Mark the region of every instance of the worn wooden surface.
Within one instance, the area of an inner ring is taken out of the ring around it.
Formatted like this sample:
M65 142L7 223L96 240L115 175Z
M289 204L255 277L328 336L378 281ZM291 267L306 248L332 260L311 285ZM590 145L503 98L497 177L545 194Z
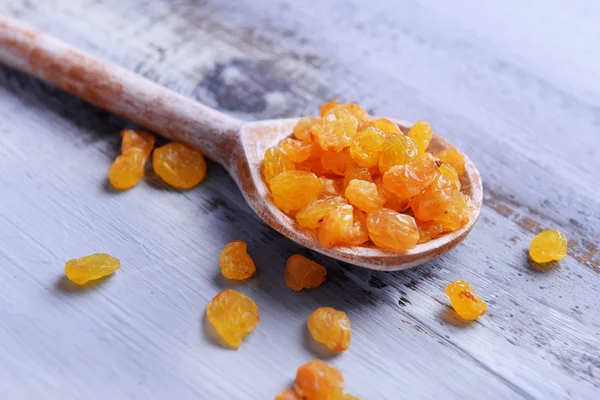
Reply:
M600 177L600 54L598 50L600 5L592 0L500 2L414 0L388 1L322 1L315 5L290 0L222 1L13 0L0 2L0 11L227 113L246 120L295 116L314 112L319 103L330 98L359 101L375 113L411 120L426 119L470 155L482 173L485 191L482 217L467 241L437 262L402 273L375 273L314 256L329 268L330 280L312 292L292 293L282 281L285 258L301 249L260 223L252 214L234 184L221 168L211 163L209 179L199 188L183 193L167 189L152 175L129 193L112 193L104 178L118 150L120 129L128 124L12 70L0 67L0 399L270 399L292 381L297 366L314 357L322 357L344 370L348 391L364 399L455 398L597 399L600 395L600 204L598 200ZM254 298L261 310L261 325L238 352L221 348L205 333L203 313L206 304L221 288L234 286ZM311 310L325 304L347 311L355 331L351 350L337 357L322 352L307 339L304 324ZM122 259L123 268L115 276L88 290L76 289L61 277L65 260L94 252L108 252ZM525 251L534 232L549 227L561 229L570 238L570 255L549 271L532 270ZM489 303L489 314L472 325L460 323L448 308L443 286L457 278L469 280ZM260 272L247 284L232 285L218 276L217 257L225 242L236 239L246 240Z

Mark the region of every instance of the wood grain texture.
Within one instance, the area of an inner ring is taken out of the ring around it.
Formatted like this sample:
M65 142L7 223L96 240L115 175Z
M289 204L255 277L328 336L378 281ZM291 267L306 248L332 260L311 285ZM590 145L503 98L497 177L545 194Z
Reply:
M600 204L598 200L600 129L599 5L591 0L507 2L410 0L369 2L330 0L311 6L290 0L220 1L18 0L0 3L1 12L243 120L291 117L314 112L319 103L330 98L359 101L374 113L411 120L424 119L468 153L482 173L485 192L481 218L468 239L451 253L423 267L400 273L374 273L331 261L305 251L259 223L224 170L211 163L208 181L190 192L171 191L152 175L132 191L114 194L105 183L108 168L118 151L120 129L129 124L11 70L0 69L0 399L101 399L269 399L290 383L299 364L320 355L344 370L349 391L364 399L453 398L597 399L600 395ZM261 324L237 353L223 349L204 333L203 307L221 289L231 285L218 276L217 255L227 241L245 239L260 271L254 279L238 288L260 304ZM355 332L350 350L336 358L319 352L306 337L304 323L313 309L324 304L347 311ZM65 260L100 250L121 258L123 269L91 290L77 290L61 278ZM533 233L548 227L561 229L570 240L570 255L550 271L538 272L530 267L525 250ZM282 284L285 258L297 251L313 256L329 268L330 280L316 291L293 293ZM489 314L474 324L462 325L449 310L443 286L458 278L468 280L489 303Z

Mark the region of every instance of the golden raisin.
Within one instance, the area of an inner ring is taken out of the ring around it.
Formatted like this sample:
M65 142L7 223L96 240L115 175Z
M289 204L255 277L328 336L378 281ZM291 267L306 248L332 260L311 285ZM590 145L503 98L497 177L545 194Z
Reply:
M291 389L286 389L277 395L274 400L303 400L301 397L297 396L295 392Z
M443 163L451 166L455 169L458 174L459 178L463 178L465 167L465 159L463 154L455 148L444 150L436 155Z
M242 280L249 278L257 270L252 259L247 253L247 247L246 243L240 240L236 240L227 244L220 254L219 263L222 275L227 279Z
M378 165L380 154L386 142L386 138L383 132L376 128L372 127L368 127L355 134L349 148L349 152L353 159L359 166L366 167L372 167Z
M435 179L439 176L440 172L435 162L429 158L421 157L402 165L398 165L391 168L384 174L382 179L384 188L402 198L409 198L418 194L434 182Z
M270 186L274 202L277 207L285 212L300 210L315 200L320 194L323 188L323 184L319 178L313 173L301 171L286 171L279 174L270 181Z
M351 336L351 332L350 321L345 313L329 307L320 307L311 314L307 322L308 328L313 338L318 342L323 344L330 349L336 351L344 351L349 348Z
M348 103L343 106L343 107L349 111L354 117L356 117L359 122L367 120L369 117L368 113L359 105L355 103Z
M369 169L365 168L353 168L347 172L344 178L343 183L343 189L345 190L350 182L355 179L361 180L369 182L373 182L373 180Z
M370 239L378 246L385 249L400 251L410 250L415 247L419 239L419 232L415 220L409 215L399 213L393 210L383 208L368 213L366 223Z
M295 254L288 258L284 275L284 279L287 286L294 291L300 291L303 289L309 289L316 288L324 282L327 276L327 273L325 268L319 264L299 254Z
M322 156L321 160L322 164L325 169L333 172L334 174L344 176L350 170L356 168L356 163L351 156L348 150L345 150L338 153L329 152L325 152Z
M321 221L328 213L339 205L347 203L342 197L329 197L331 198L319 199L310 203L296 214L296 219L300 226L306 228L317 229Z
M181 143L170 143L156 149L153 154L153 168L163 181L172 186L181 189L189 189L197 185L203 180L206 175L207 165L201 152L193 148Z
M319 155L320 148L313 143L306 143L292 138L288 138L283 140L280 144L282 149L288 157L291 160L296 163L300 163L306 160L310 157Z
M446 292L454 309L461 318L465 320L474 320L487 313L487 305L475 292L468 282L461 279L450 284L446 288Z
M311 142L313 138L312 137L312 133L311 128L315 123L319 121L319 117L309 116L307 117L301 118L295 126L293 130L293 135L298 139L304 142Z
M297 373L294 386L294 390L299 397L305 400L337 400L342 399L344 388L344 379L342 373L334 367L320 360L313 360L299 367Z
M404 135L399 135L388 138L382 149L378 164L380 172L383 174L389 170L392 166L405 164L416 158L418 153L418 148L416 143L410 138Z
M65 273L69 280L79 285L83 285L89 281L95 280L110 275L119 269L120 269L120 262L118 259L106 254L98 253L68 261L65 265L64 269Z
M423 221L432 221L440 222L444 227L444 231L453 231L462 227L468 223L470 214L472 208L469 197L460 192L451 188L441 189L436 189L434 185L411 199L411 207L414 213L416 219Z
M416 220L416 223L419 229L419 235L420 237L418 243L424 243L432 240L442 234L444 230L444 226L440 222L432 221L424 221Z
M450 186L457 190L461 190L461 185L460 180L458 174L455 169L451 166L447 164L443 164L438 168L441 174L448 182ZM446 184L441 182L439 186L443 188Z
M213 298L209 303L206 309L207 320L212 324L216 331L227 344L236 349L240 347L243 339L246 335L254 330L259 321L258 307L253 300L238 291L226 289Z
M341 196L342 192L341 184L338 180L322 177L319 178L323 184L323 188L322 195L325 196L335 196L333 197Z
M370 127L374 127L378 129L388 136L402 135L403 134L397 124L392 121L388 119L383 118L379 118L374 120L368 121L363 124L363 128Z
M143 150L147 160L148 159L154 147L156 140L155 136L154 136L149 133L144 131L127 129L121 131L122 140L121 151L123 153L127 152L130 148L139 148Z
M125 153L117 157L110 168L108 176L111 183L116 189L124 190L129 189L138 184L144 174L144 167L147 159L145 155L144 150L140 148L133 147L128 149Z
M361 215L355 213L352 206L347 204L343 204L330 211L323 219L320 225L318 235L319 243L324 247L331 247L338 244L355 245L360 245L368 240L368 236L363 222L359 219L355 220L355 216Z
M410 198L402 198L387 190L384 186L381 178L377 178L375 182L380 193L384 196L385 200L384 208L388 208L398 212L402 212L406 210L410 207Z
M335 99L321 105L320 110L320 114L322 117L324 116L330 111L336 107L340 106L340 103L336 100Z
M263 162L263 175L266 182L268 183L276 176L280 173L286 171L292 171L296 169L294 164L282 151L275 147L272 147L266 150Z
M324 175L327 171L322 164L321 159L317 158L309 158L303 162L296 164L295 169L302 171L308 172L312 172L318 176Z
M417 121L411 128L406 135L415 141L414 142L418 144L418 154L424 154L432 139L432 131L431 127L427 122L423 121Z
M567 241L565 236L557 230L545 230L536 236L531 240L529 252L532 259L538 263L548 263L546 262L561 260L567 256Z
M325 114L320 122L314 125L311 129L316 137L319 144L323 150L334 152L339 152L349 146L352 137L356 134L358 126L358 120L352 113L342 106L336 106Z
M369 212L383 207L386 198L379 192L375 183L369 182L362 180L354 179L349 184L345 190L345 196L352 205L365 212Z

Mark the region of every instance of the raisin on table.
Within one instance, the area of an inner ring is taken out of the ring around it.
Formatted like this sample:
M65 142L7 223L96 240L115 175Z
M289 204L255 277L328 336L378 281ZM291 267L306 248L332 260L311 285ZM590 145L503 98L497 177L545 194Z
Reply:
M206 309L207 320L212 324L216 331L227 344L236 349L240 347L244 337L255 329L259 321L258 307L254 301L240 292L230 289L226 289L213 298L209 303Z
M77 284L82 285L90 281L98 279L112 274L120 268L120 262L118 259L107 254L98 253L68 261L65 265L64 270L68 279Z
M326 280L327 274L326 269L319 264L299 254L295 254L288 258L284 275L284 279L287 286L294 291L300 291L303 289L310 289L315 288L322 284Z
M256 270L255 264L247 252L247 246L245 242L239 240L228 243L220 253L219 264L222 274L226 279L241 280L246 279L253 275Z
M485 315L487 311L487 305L476 293L469 283L463 280L458 280L446 286L446 292L454 309L461 318L465 320L474 320L481 316Z
M351 333L350 321L345 313L329 307L322 307L315 310L310 316L307 323L308 328L313 338L318 342L323 344L330 349L336 351L345 351L350 347Z
M181 143L170 143L156 149L153 154L153 167L158 176L166 183L174 187L181 189L190 189L197 185L203 180L206 175L207 167L204 157L200 151Z

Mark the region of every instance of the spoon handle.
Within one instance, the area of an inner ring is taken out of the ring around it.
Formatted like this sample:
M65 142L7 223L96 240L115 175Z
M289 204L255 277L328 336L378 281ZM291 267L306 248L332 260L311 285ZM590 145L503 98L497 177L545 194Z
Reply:
M237 132L242 122L161 86L132 72L106 62L72 47L65 43L35 31L13 20L0 16L0 62L4 63L34 76L75 96L156 132L173 140L187 143L199 149L207 156L222 164L230 163L231 148L237 139Z

